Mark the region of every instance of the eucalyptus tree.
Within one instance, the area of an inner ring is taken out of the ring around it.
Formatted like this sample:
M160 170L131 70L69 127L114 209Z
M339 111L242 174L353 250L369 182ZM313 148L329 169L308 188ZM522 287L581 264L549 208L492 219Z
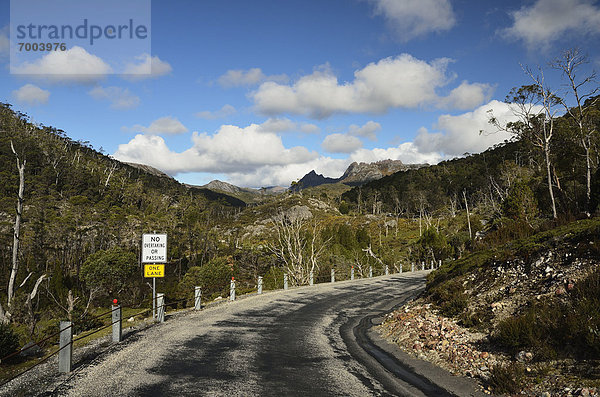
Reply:
M555 121L557 107L560 103L560 98L547 86L543 71L540 67L536 73L527 67L523 67L525 73L533 80L533 84L525 85L511 90L505 100L510 106L513 113L517 120L503 124L490 112L489 123L497 128L514 134L520 139L526 140L541 150L544 160L548 190L553 218L557 218L556 202L553 187L554 183L552 169L552 139L554 135Z
M553 68L561 71L563 76L567 81L567 97L572 99L575 103L570 107L565 99L559 99L573 123L576 125L578 135L577 137L585 153L586 167L586 211L588 218L590 215L592 160L591 152L594 138L598 136L598 131L594 122L594 109L595 105L600 101L600 96L596 96L599 92L600 88L596 79L596 72L592 71L581 76L582 68L589 63L587 56L581 54L579 49L575 48L564 51L561 56L555 59L551 64Z

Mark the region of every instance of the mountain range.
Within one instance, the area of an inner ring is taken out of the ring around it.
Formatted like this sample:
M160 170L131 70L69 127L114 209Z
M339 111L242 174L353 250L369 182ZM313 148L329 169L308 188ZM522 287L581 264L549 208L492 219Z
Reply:
M358 186L372 181L377 180L400 171L405 171L413 169L417 169L428 166L428 164L405 164L400 160L393 160L389 159L371 163L357 162L351 163L342 176L338 178L325 177L317 173L313 170L300 179L294 186L298 189L302 189L326 184L341 183L351 186Z
M291 190L297 190L329 184L341 183L350 186L358 186L372 181L377 180L400 171L405 171L430 166L427 164L405 164L400 160L393 160L389 159L371 163L359 162L354 162L349 165L343 175L337 178L326 177L321 174L318 174L313 170L306 174L297 182L292 183ZM232 195L238 197L241 195L245 196L244 199L255 198L265 195L283 193L289 189L281 186L265 187L257 189L239 187L229 183L218 180L214 180L200 187L202 188Z

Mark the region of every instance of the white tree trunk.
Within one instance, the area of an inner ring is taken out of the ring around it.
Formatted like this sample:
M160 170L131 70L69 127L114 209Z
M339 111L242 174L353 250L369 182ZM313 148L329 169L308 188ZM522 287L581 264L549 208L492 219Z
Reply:
M544 146L545 159L546 165L547 174L547 178L549 193L551 199L551 203L553 214L553 219L557 219L557 214L554 193L553 194L552 182L551 169L549 144L547 142Z
M14 294L14 287L19 267L19 260L20 230L23 207L24 187L24 173L26 161L24 160L22 164L17 154L11 140L11 148L16 157L17 168L19 173L19 188L15 222L13 240L12 265L7 294L7 302L9 310L10 310L11 305Z
M465 204L467 219L468 224L469 234L470 239L472 239L472 232L470 220L470 216L467 199L466 197L466 193L467 192L463 191L463 195Z

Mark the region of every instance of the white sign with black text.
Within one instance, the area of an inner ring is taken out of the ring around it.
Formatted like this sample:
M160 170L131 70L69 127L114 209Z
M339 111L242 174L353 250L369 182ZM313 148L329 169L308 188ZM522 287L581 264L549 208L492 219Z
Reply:
M142 239L142 263L167 263L167 234L143 234Z

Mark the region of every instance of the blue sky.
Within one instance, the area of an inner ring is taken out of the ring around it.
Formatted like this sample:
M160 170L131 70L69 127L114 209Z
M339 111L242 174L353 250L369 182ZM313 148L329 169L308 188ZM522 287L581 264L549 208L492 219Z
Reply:
M481 129L492 131L486 122L489 110L506 122L513 118L510 107L502 102L512 87L531 83L519 65L543 66L548 83L559 90L562 75L546 66L565 49L578 46L590 61L581 72L599 68L598 40L600 35L600 4L585 0L480 1L426 0L184 0L151 2L151 54L127 50L119 55L131 56L131 68L146 68L152 72L136 76L112 73L107 56L94 54L94 48L73 48L54 54L41 54L29 64L26 75L9 73L9 0L0 0L0 62L5 66L0 74L0 99L29 114L35 121L60 128L75 140L85 140L120 160L150 164L186 183L202 185L214 178L249 187L287 185L312 170L335 178L353 161L374 161L392 158L408 163L431 162L480 151L509 137L506 133L480 134ZM94 74L78 75L80 70L91 70Z

